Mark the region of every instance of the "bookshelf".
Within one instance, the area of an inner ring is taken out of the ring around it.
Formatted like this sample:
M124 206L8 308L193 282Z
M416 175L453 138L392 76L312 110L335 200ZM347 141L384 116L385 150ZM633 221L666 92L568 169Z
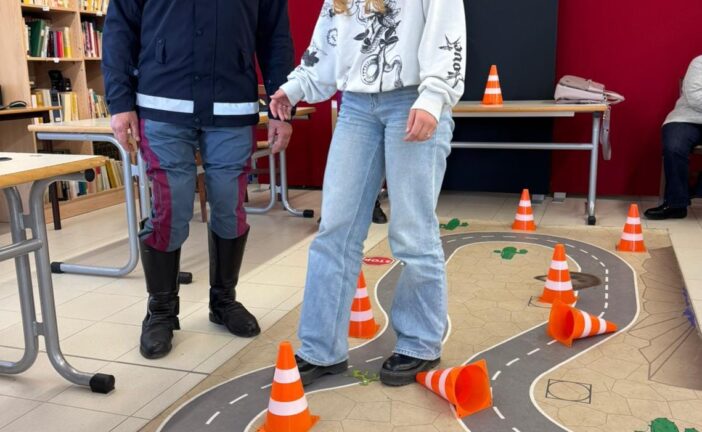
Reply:
M72 119L63 112L67 109L73 113L73 119L86 119L104 114L103 110L90 101L105 95L101 69L101 30L104 24L107 0L0 0L0 50L2 57L0 64L0 83L4 102L19 100L25 101L30 107L44 99L38 93L49 94L53 84L49 76L49 71L59 71L64 78L70 80L70 88L59 89L65 94L57 96L63 107L60 118ZM47 151L66 152L74 154L102 154L91 142L67 142L55 141L51 143L37 142L27 130L32 120L16 120L0 124L0 151L29 152ZM116 185L111 189L98 191L91 189L87 194L60 202L61 212L65 217L83 213L123 202L122 186ZM0 221L6 221L7 213L4 198L0 196ZM46 41L33 39L31 33L43 35L47 34ZM64 95L71 93L76 94L67 100ZM50 105L52 97L48 97Z

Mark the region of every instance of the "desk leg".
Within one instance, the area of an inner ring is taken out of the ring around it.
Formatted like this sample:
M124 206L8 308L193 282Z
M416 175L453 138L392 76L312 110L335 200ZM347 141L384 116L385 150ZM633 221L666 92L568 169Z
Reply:
M52 215L54 230L62 230L61 222L60 209L60 205L58 201L58 186L55 182L49 186L49 198L52 210ZM50 139L45 142L45 150L52 154L53 151L53 143Z
M587 207L588 220L587 218L588 225L596 225L596 200L597 180L598 168L599 148L600 122L601 114L596 113L593 114L592 135L592 146L590 164L589 187Z
M301 210L294 209L289 202L288 197L287 168L286 151L282 150L279 155L280 160L281 182L281 198L283 205L287 211L291 214L295 216L301 216L307 218L314 218L314 210L309 209Z
M260 207L245 207L246 214L264 214L271 210L275 205L276 201L277 185L276 187L277 181L276 160L274 154L270 153L269 156L269 172L270 194L270 198L267 206L259 208Z
M43 247L35 253L35 261L43 323L37 326L40 334L44 335L47 353L51 363L58 373L68 380L76 384L90 387L93 392L100 393L108 393L114 389L114 376L99 373L94 375L81 372L72 367L63 356L60 347L54 298L46 228L44 215L43 194L52 180L44 180L33 183L29 200L30 212L28 226L32 231L35 238L42 242Z
M29 260L29 255L22 255L15 258L15 265L18 284L25 348L22 358L16 362L0 361L0 373L7 374L20 374L30 368L35 361L39 352L38 337L36 330L36 317ZM24 227L22 201L17 188L9 188L4 191L9 210L12 243L16 244L27 240Z

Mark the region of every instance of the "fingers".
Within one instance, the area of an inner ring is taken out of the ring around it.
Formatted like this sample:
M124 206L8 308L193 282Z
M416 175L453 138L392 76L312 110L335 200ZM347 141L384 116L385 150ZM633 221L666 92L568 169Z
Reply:
M129 136L128 132L126 128L122 127L123 128L116 128L114 131L115 137L122 147L130 151Z
M140 127L138 118L134 115L130 120L129 129L130 127L131 135L135 143L137 143L137 148L140 141Z
M274 122L269 129L269 136L273 133L272 152L274 153L278 153L286 149L290 141L292 134L292 128L289 124L281 122Z
M416 111L411 109L405 133L409 134L412 129L413 129L416 118Z
M408 126L409 128L405 137L405 141L410 142L426 141L431 138L435 131L437 126L437 123L430 113L419 112L418 110L412 110L410 114L410 118L408 122Z
M292 116L292 105L288 97L283 90L279 89L271 98L270 109L274 116L280 119L287 120L291 120Z

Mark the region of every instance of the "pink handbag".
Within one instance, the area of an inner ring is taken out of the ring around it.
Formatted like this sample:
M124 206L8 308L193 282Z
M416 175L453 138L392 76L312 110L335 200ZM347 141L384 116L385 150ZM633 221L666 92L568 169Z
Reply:
M556 87L555 92L555 99L557 103L572 104L607 104L607 110L603 116L600 137L600 143L602 147L604 160L611 160L611 146L609 137L611 120L611 106L623 102L625 99L621 94L611 91L606 90L604 85L594 81L571 75L566 75L561 78Z

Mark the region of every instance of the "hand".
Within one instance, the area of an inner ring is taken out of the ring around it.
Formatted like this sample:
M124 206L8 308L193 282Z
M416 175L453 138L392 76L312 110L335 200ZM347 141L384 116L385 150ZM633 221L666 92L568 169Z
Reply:
M407 142L412 142L425 141L432 137L436 130L437 126L437 121L433 115L426 111L419 109L414 109L410 111L406 132L407 134L404 139Z
M111 127L116 138L123 148L130 152L136 150L132 145L129 139L131 137L138 144L140 140L139 129L139 120L136 112L133 111L116 114L111 117Z
M273 153L279 153L287 148L291 138L293 130L292 125L284 121L276 120L270 120L268 127L268 141Z
M292 120L292 104L289 99L285 92L280 88L271 98L269 108L269 112L279 119L286 120Z

